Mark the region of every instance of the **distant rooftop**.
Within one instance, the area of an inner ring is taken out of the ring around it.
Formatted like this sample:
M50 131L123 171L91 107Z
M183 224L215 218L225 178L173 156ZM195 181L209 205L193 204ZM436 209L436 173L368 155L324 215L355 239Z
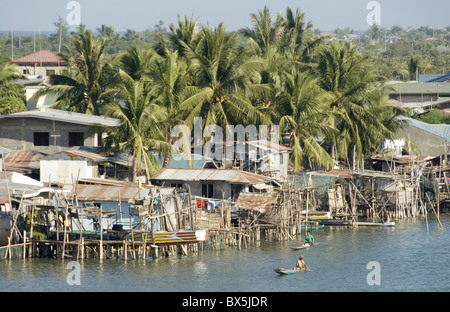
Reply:
M450 82L450 71L449 73L443 74L423 74L418 76L418 79L419 83L424 82Z
M61 65L65 64L65 61L59 56L55 53L49 50L41 50L36 52L35 52L17 59L14 60L10 63L21 65L32 65L36 64L51 65Z
M400 94L404 95L409 94L435 94L441 96L450 96L450 83L432 82L425 82L421 83L415 82L401 82L399 83L391 84L395 91L391 91L391 94Z

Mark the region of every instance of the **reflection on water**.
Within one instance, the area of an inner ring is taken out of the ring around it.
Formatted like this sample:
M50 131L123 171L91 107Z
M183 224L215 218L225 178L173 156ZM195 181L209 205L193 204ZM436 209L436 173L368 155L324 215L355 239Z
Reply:
M79 262L81 267L80 276L81 285L68 286L66 278L69 272L67 265L70 260L52 259L23 259L8 261L0 260L0 291L176 291L281 292L314 291L450 291L450 274L446 263L450 255L450 216L442 215L442 221L445 231L437 231L435 220L431 220L427 234L424 219L412 219L398 222L395 228L361 228L328 227L312 232L318 244L306 249L294 251L290 248L297 245L300 241L270 242L262 242L246 249L239 250L232 248L220 251L201 251L196 254L151 260L84 260ZM276 274L272 269L281 267L288 268L294 267L299 254L304 256L307 264L313 272L283 276ZM380 265L381 285L368 286L366 277L370 271L366 267L370 261L377 261Z

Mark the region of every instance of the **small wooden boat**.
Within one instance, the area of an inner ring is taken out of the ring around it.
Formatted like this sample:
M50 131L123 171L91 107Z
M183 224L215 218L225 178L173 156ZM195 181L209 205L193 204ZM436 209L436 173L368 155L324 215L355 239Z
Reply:
M338 226L347 225L351 225L351 221L349 220L333 219L329 219L327 220L318 220L319 224L324 225L334 225Z
M308 269L302 270L295 269L291 269L277 268L279 269L274 269L275 272L281 275L287 275L292 274L303 273L311 270Z
M207 239L207 230L196 230L194 231L183 231L169 232L163 231L155 233L155 240L154 244L161 246L170 245L191 244L203 242Z
M394 227L395 225L395 221L391 221L389 222L356 222L356 225L359 226L367 226L384 227Z
M307 227L307 230L318 229L324 228L324 225L322 224L316 224L314 225L307 225L307 226L306 228L303 224L301 227L301 229L302 231L306 229Z
M311 246L318 244L319 243L305 243L299 246L293 247L290 249L294 250L298 250L310 247Z

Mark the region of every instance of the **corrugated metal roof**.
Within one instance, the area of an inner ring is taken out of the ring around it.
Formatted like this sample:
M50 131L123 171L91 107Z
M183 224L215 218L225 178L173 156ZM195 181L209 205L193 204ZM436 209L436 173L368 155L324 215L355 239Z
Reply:
M107 158L95 153L79 150L67 150L65 151L60 152L50 155L46 156L41 159L46 160L50 160L67 159L67 157L71 159L72 160L89 160L97 162L107 161Z
M113 127L119 126L120 122L118 119L100 116L89 115L85 114L65 111L52 109L40 109L38 110L33 110L17 113L5 115L1 115L0 119L15 118L34 118L52 120L64 122L69 123L85 125L92 126L98 124Z
M255 140L253 141L248 141L247 144L260 148L268 150L269 149L272 151L289 151L292 149L285 146L275 143L271 141L263 140Z
M190 181L224 181L234 183L256 183L273 181L275 179L255 174L238 170L226 169L179 169L165 168L151 178L154 180L167 180Z
M444 124L430 124L414 119L403 116L396 117L401 120L405 120L411 125L415 127L431 133L446 139L448 143L449 141L450 143L450 125Z
M405 83L397 83L392 85L395 91L390 91L391 94L399 94L404 95L413 94L417 95L418 94L438 94L441 96L450 96L450 83L428 82L423 83L411 82L407 82Z
M34 170L40 169L40 159L45 155L40 153L32 151L11 151L11 153L3 156L5 162L5 166L7 170L23 172L28 172Z
M266 214L271 212L273 207L277 202L278 194L268 194L246 193L240 193L238 200L236 202L237 208L255 211Z
M11 153L12 150L8 149L4 147L0 146L0 154L6 154Z
M11 63L16 64L23 65L34 64L57 65L61 65L65 64L65 62L62 58L52 51L48 50L42 50L35 52L25 56L19 58L12 61Z
M127 202L129 201L134 202L135 199L141 199L148 195L150 189L146 188L140 189L135 186L123 186L109 185L87 184L78 184L76 189L77 197L78 201L118 201Z

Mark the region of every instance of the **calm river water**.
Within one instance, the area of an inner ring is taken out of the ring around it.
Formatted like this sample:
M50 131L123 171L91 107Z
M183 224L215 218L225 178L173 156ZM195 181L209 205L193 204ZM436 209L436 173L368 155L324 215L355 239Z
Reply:
M67 267L69 260L50 259L0 260L0 291L28 292L37 291L55 291L114 292L118 291L179 292L300 292L309 291L369 292L376 291L390 292L403 291L430 292L450 292L450 270L448 264L450 257L450 214L441 214L441 220L445 230L437 230L437 221L433 218L429 218L429 230L427 234L425 219L420 218L398 221L395 228L375 228L361 227L357 229L342 227L326 227L313 232L315 239L320 244L301 251L292 251L291 248L300 242L296 241L276 242L262 242L241 250L230 248L220 251L204 251L194 254L151 260L80 260L80 285L68 285L67 278L73 267ZM281 267L288 268L294 267L300 253L304 256L307 264L313 272L282 276L277 275L272 269ZM378 266L367 265L375 261Z

